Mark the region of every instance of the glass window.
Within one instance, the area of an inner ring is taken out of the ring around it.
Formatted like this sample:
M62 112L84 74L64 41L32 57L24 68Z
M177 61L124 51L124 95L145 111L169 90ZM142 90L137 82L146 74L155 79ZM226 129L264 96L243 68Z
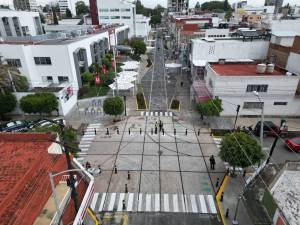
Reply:
M101 8L100 7L99 12L108 12L110 10L107 8Z
M284 106L287 105L287 102L274 102L274 105L280 106Z
M121 11L124 12L129 12L130 10L130 8L122 8Z
M50 57L34 57L35 64L38 65L50 65L52 64L51 59Z
M120 19L120 16L112 16L109 18L114 19Z
M109 16L100 16L100 19L109 19Z
M243 108L246 109L261 109L263 107L264 103L265 102L244 102Z
M8 65L16 67L22 67L20 59L6 59Z
M132 17L128 16L122 16L122 19L130 19Z
M261 92L267 92L268 88L268 85L247 85L246 93L247 92L254 92L252 91Z
M53 77L52 76L48 76L46 77L47 81L51 81L52 82L53 81Z
M70 81L69 80L68 76L58 76L58 79L59 83L66 82Z
M119 8L112 8L111 7L110 12L119 12Z

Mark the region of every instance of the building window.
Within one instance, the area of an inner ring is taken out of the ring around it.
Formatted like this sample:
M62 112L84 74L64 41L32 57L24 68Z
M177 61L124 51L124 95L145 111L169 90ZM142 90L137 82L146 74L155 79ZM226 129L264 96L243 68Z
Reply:
M109 19L109 16L100 16L100 19Z
M279 106L286 106L287 104L287 102L274 102L274 105Z
M52 83L53 81L53 77L51 76L43 76L42 79L43 82L48 82Z
M120 16L112 16L109 18L114 19L120 19Z
M269 85L247 85L246 93L247 92L254 92L252 91L261 92L267 92L268 86Z
M6 59L8 65L16 67L22 67L20 59Z
M34 57L35 64L38 65L50 65L52 64L51 59L50 57Z
M108 12L110 10L107 8L103 8L99 9L99 12Z
M121 11L124 12L130 12L130 8L122 8Z
M58 81L59 83L68 82L69 80L68 76L58 76Z
M246 109L262 109L262 108L264 104L264 102L244 102L243 108Z
M122 16L122 19L130 19L132 17L128 16Z
M112 8L111 7L110 12L119 12L119 9L117 8Z

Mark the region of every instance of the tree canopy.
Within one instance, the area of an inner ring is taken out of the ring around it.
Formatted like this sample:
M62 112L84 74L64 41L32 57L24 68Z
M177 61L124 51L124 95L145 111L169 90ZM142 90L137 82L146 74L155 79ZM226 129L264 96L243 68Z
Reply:
M0 111L0 115L2 119L4 115L4 114L8 113L14 110L16 106L17 102L16 98L12 93L8 92L2 93L0 91L0 106L1 104Z
M76 14L79 15L85 14L89 13L89 7L86 5L85 4L83 1L79 1L77 2L75 8L76 6Z
M35 93L37 94L33 94L27 95L21 98L20 102L20 106L22 110L26 113L41 113L39 114L45 113L49 114L53 111L58 109L58 102L56 96L52 93Z
M203 102L197 104L197 111L203 116L219 116L222 111L223 111L222 106L222 100L216 97L217 98L213 99Z
M146 49L146 45L142 39L137 38L133 38L129 40L129 45L133 48L134 52L134 54L139 55L143 54L145 53L147 48Z
M216 10L219 11L223 11L223 12L228 10L232 10L230 4L226 0L224 1L216 1L204 2L201 6L201 10L208 11L210 11L215 12Z
M53 11L53 24L58 25L58 19L55 11Z
M195 6L195 9L200 9L201 7L200 3L198 1Z
M66 9L66 15L65 13L66 18L72 18L72 14L69 8Z
M256 140L251 137L247 134L242 132L234 132L236 133L226 134L222 140L219 155L223 161L228 162L234 169L234 173L236 167L240 167L244 168L255 164L260 162L265 156L260 145L258 144Z
M161 23L161 15L152 15L150 20L150 24L155 26L156 25Z
M106 114L111 115L117 116L122 114L124 110L124 106L123 99L121 97L117 96L115 97L110 97L105 99L103 105L103 109Z

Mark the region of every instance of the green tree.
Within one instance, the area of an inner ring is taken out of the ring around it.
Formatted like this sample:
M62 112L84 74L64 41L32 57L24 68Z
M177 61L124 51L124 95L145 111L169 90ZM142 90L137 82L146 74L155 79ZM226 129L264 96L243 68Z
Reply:
M14 110L16 106L17 102L16 98L12 93L8 92L1 93L0 91L0 106L1 104L0 111L0 115L2 120L5 114L10 112Z
M53 11L53 24L58 25L58 19L55 11Z
M76 14L79 15L85 14L89 13L89 7L86 5L85 4L83 1L79 1L77 2L75 8L76 6Z
M146 45L143 40L136 38L132 38L130 41L129 45L133 48L135 56L136 55L140 55L145 53L147 48L146 49Z
M69 8L67 8L66 11L66 18L72 18L72 14Z
M203 116L219 116L223 109L222 108L222 100L216 97L217 98L213 99L203 102L197 104L197 110L200 114L203 119Z
M228 9L228 4L229 6L228 1L229 0L224 0L224 11L227 11Z
M39 13L40 19L42 24L46 23L45 22L45 19L43 14L41 13Z
M198 1L195 6L195 9L200 9L201 7L200 3Z
M103 109L106 114L111 115L117 116L122 114L124 110L124 106L123 99L121 97L117 96L115 97L110 97L105 99L103 105Z
M48 114L55 110L58 110L58 102L56 96L52 93L35 93L37 94L32 94L22 97L20 101L20 106L22 110L26 113L40 113L38 114L46 113Z
M234 132L236 133L226 134L222 140L219 155L222 160L229 163L233 168L233 175L236 167L240 167L244 168L255 164L260 162L264 158L264 154L261 147L257 142L257 141L248 135L242 132Z
M225 19L228 21L231 19L232 15L232 11L230 10L228 10L225 15Z
M204 2L201 6L201 10L209 11L214 12L216 11L214 10L218 10L218 11L222 10L224 13L225 3L227 6L227 10L231 10L231 6L228 4L228 0L226 4L224 1L211 1L209 2Z
M161 23L161 15L152 15L150 20L150 24L154 26L156 26L156 25Z

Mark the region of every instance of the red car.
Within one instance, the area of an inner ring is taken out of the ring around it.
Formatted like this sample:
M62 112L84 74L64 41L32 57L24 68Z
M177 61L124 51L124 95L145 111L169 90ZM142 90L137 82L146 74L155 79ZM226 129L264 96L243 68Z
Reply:
M292 150L296 152L299 152L300 150L300 136L298 137L297 137L285 140L285 142L287 146L290 150Z

